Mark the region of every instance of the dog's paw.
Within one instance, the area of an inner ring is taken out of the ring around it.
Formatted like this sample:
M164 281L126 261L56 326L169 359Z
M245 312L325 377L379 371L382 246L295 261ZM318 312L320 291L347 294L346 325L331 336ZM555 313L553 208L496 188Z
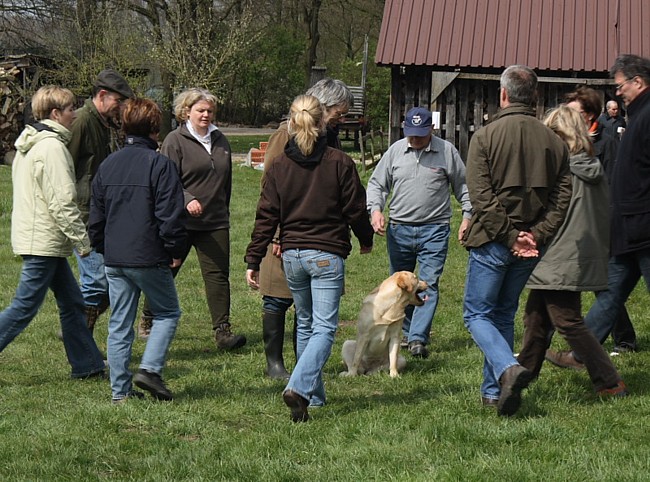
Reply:
M347 377L356 376L357 374L356 372L346 371L342 371L344 372L340 372L339 375L341 377Z
M400 378L400 375L398 371L395 371L391 370L390 373L390 377L393 378Z

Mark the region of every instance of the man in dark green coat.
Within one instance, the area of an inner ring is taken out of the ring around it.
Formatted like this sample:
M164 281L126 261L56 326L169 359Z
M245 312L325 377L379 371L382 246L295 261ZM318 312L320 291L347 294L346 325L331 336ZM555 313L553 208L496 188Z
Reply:
M77 201L83 220L87 225L91 195L91 183L101 163L109 154L117 149L117 128L122 103L135 95L126 81L117 71L109 69L100 72L94 84L91 99L86 100L84 106L77 110L77 116L71 128L72 137L68 147L73 159L75 170ZM83 258L77 256L81 289L84 299L88 327L92 331L99 315L108 308L108 286L104 270L104 263L102 254L92 251L90 255Z

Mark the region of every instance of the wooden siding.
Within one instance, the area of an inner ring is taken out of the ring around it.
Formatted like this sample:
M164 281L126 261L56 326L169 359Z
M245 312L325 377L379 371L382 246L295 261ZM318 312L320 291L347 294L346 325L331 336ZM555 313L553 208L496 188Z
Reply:
M499 76L488 74L458 74L452 81L445 83L446 87L435 98L431 98L432 86L437 83L436 76L443 76L448 74L432 71L423 67L410 67L405 69L393 68L391 96L391 117L389 137L390 144L402 137L401 127L405 112L414 106L423 106L435 112L440 112L440 125L434 126L436 135L447 140L456 146L465 161L472 134L493 119L499 108ZM538 86L537 118L542 119L547 111L563 102L566 94L572 91L580 84L587 84L601 93L604 102L612 91L608 81L596 79L590 81L568 78L555 78L541 77Z

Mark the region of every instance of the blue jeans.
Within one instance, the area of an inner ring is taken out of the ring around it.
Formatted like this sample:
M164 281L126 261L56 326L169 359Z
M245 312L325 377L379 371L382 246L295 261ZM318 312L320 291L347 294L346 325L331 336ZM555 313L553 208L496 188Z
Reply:
M293 303L293 298L287 298L275 297L271 296L265 295L263 297L263 311L268 312L282 314L286 314L287 310L290 308Z
M629 296L642 276L649 291L650 289L650 249L639 251L622 255L610 257L608 265L608 289L599 293L594 303L585 317L585 323L602 345L614 327L619 313L623 308Z
M72 369L70 374L74 378L83 378L104 370L104 361L86 324L83 298L66 258L24 255L21 276L14 298L9 306L0 315L0 353L18 335L23 331L36 315L46 296L48 288L53 292L58 306L64 345L67 357Z
M501 243L492 242L470 250L466 278L464 301L464 315L465 325L477 345L484 354L483 381L481 388L481 396L492 399L498 399L500 394L499 380L504 371L510 367L519 364L513 355L514 333L514 319L518 306L520 295L539 258L520 259L511 254L510 250Z
M129 370L134 338L133 324L136 318L140 293L143 292L149 301L149 306L153 316L153 324L139 368L161 375L165 362L168 349L175 334L177 324L181 314L171 269L166 266L144 267L140 268L112 267L107 266L106 270L112 307L108 330L108 359L113 400L118 400L127 396L132 391L132 374Z
M297 318L297 362L285 390L291 390L310 401L310 406L322 406L326 400L322 374L322 370L330 355L338 323L339 306L344 284L344 261L340 256L322 251L309 249L293 249L283 252L283 262L288 284L294 299Z
M450 231L449 224L410 225L390 223L387 232L387 245L390 268L390 274L400 271L415 271L416 261L418 265L418 277L428 283L428 288L421 296L428 296L427 301L421 306L416 307L409 305L405 311L406 316L403 323L403 331L409 342L418 341L428 344L432 324L439 300L438 291L438 282L443 270L447 254Z
M87 257L81 257L75 252L79 273L79 282L85 305L95 307L100 305L108 293L108 284L106 279L103 255L93 250Z

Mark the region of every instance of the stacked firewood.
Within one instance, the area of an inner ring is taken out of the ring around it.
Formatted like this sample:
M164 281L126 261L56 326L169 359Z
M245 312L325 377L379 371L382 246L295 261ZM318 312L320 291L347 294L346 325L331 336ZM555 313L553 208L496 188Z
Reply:
M25 98L23 90L17 77L21 71L16 67L12 67L7 69L0 67L0 163L10 164L14 153L14 143L24 126L24 106Z

